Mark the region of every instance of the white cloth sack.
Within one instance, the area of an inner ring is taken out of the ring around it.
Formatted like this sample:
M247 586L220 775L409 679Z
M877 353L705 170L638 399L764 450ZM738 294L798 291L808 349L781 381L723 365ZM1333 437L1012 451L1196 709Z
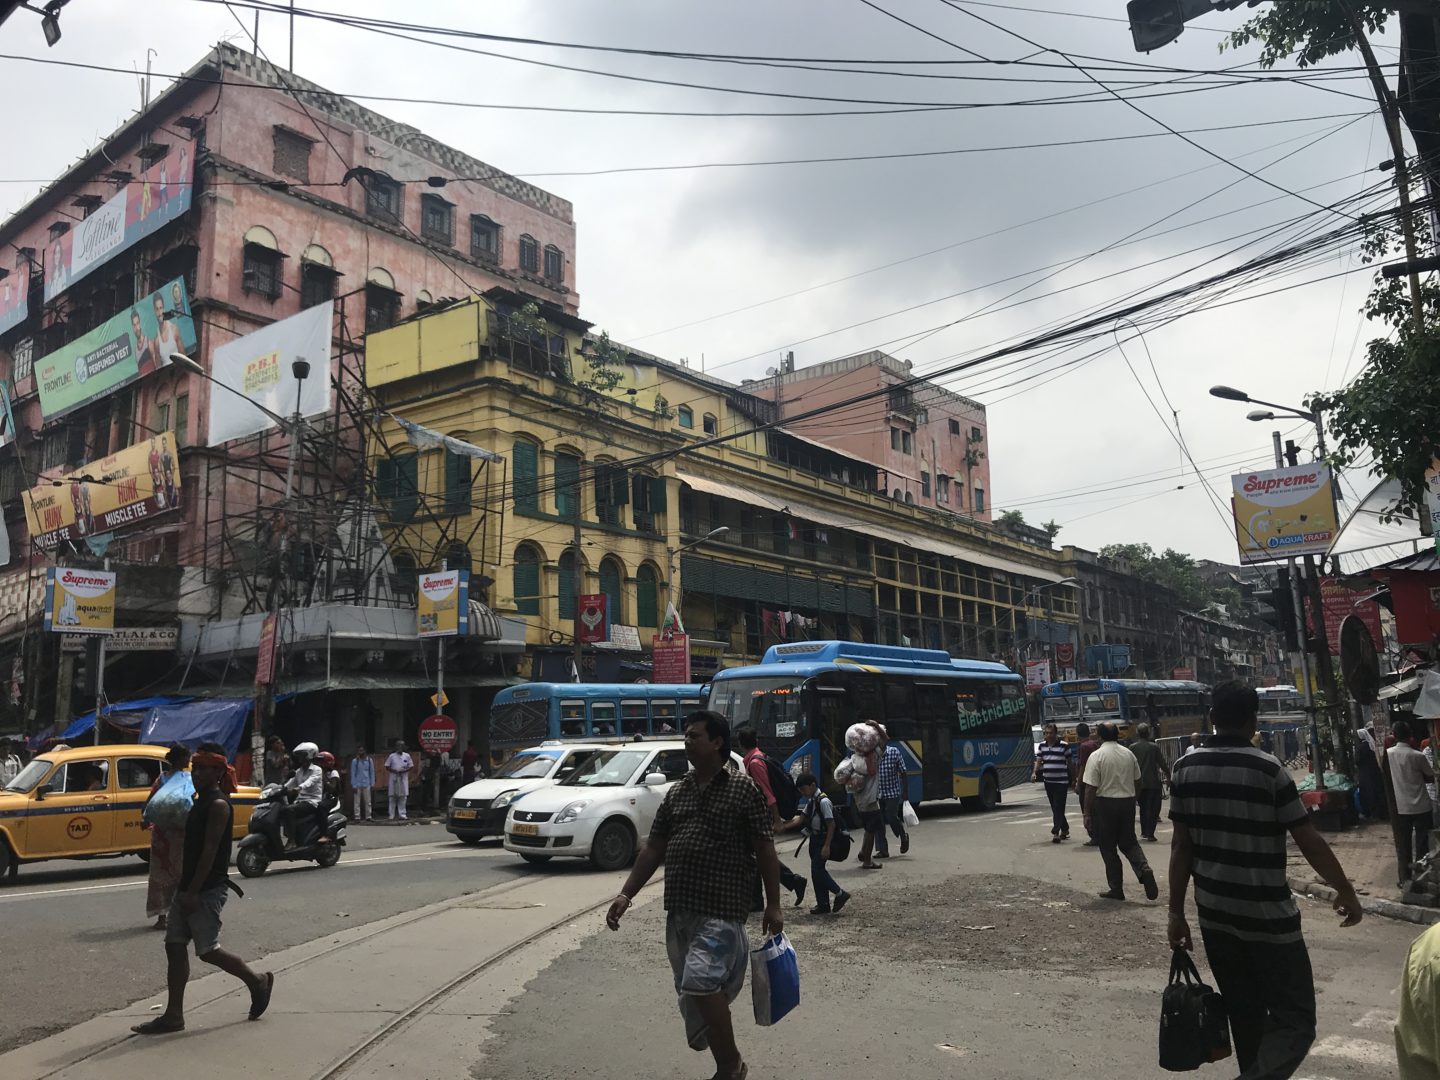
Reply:
M919 823L918 817L911 803L907 800L902 800L902 819L907 829L916 827Z

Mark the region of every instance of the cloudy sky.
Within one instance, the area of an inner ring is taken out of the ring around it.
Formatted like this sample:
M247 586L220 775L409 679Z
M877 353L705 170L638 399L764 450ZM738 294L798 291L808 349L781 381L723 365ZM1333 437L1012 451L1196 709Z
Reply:
M1255 51L1218 52L1222 29L1243 22L1244 9L1193 22L1179 42L1146 57L1133 51L1121 0L730 0L545 0L541 2L302 0L301 7L555 42L807 61L799 66L697 60L446 38L488 56L297 18L295 70L334 91L479 104L703 114L666 116L366 102L376 109L573 200L580 232L576 262L583 315L619 339L734 380L761 375L791 348L801 366L879 347L913 362L916 372L940 371L1131 297L1152 295L1347 223L1331 206L1385 181L1374 166L1389 156L1366 83L1348 70L1311 85L1206 73L1253 66ZM1089 548L1130 540L1233 561L1228 525L1177 445L1174 424L1223 505L1231 469L1266 463L1272 425L1246 422L1246 407L1206 396L1209 385L1229 382L1263 399L1287 403L1354 378L1373 330L1357 314L1369 281L1351 247L1332 247L1175 322L1108 323L1068 352L1027 352L946 375L944 384L989 406L992 504L1064 526L1059 538ZM0 100L36 105L7 117L0 215L9 214L140 105L137 76L0 59ZM143 70L183 72L220 38L250 49L253 12L198 0L146 0L144 21L129 1L84 0L63 13L64 40L47 51L34 16L18 11L0 31L0 53ZM286 19L261 16L260 49L283 65L289 49ZM875 159L796 164L753 163L864 156ZM1125 105L1090 77L1134 98ZM1343 494L1369 485L1356 473Z

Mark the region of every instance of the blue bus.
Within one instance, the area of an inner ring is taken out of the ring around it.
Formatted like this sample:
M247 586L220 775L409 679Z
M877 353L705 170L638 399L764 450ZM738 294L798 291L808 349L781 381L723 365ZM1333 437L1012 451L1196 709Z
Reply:
M1119 725L1122 740L1133 738L1135 725L1143 721L1150 725L1153 737L1171 763L1188 747L1192 733L1209 731L1209 686L1196 681L1092 678L1054 682L1041 687L1042 723L1057 723L1063 741L1076 742L1075 727L1082 721L1094 727L1097 722L1111 721Z
M837 791L833 769L848 752L843 743L846 728L862 719L883 723L906 759L910 802L958 798L988 810L999 803L1002 789L1030 780L1034 753L1027 722L1022 678L1000 663L954 658L944 651L837 641L812 641L771 646L759 665L721 670L709 686L707 707L724 714L734 727L754 727L762 746L793 774L812 771L827 790Z
M490 748L502 752L532 746L548 739L630 737L636 735L680 735L682 716L699 708L703 688L697 684L643 684L527 683L501 689L492 702L489 726Z

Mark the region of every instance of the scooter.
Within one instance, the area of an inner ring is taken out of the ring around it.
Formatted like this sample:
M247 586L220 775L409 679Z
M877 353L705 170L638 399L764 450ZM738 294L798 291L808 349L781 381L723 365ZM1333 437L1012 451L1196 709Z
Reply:
M237 868L245 878L261 877L272 862L311 861L325 869L338 863L346 838L347 820L332 797L324 800L316 813L305 818L296 826L301 833L295 846L286 846L282 829L284 818L283 810L290 794L281 784L271 784L264 788L250 819L248 834L239 842L236 858Z

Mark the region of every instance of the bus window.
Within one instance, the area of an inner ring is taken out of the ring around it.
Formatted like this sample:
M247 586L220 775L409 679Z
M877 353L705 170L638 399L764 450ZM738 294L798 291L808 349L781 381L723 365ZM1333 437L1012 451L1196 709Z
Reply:
M648 703L643 700L624 700L620 703L621 717L620 735L641 735L648 734Z
M590 733L594 736L612 736L616 734L617 704L613 701L596 701L591 703L591 726Z
M885 709L883 721L879 716L859 713L859 719L875 719L887 724L892 721L912 726L915 718L915 703L912 680L902 677L886 676L884 687L884 701Z
M678 733L678 703L674 700L654 699L651 703L652 730L653 734L673 734Z
M582 737L586 736L585 704L584 700L563 700L559 702L560 716L560 737Z
M1025 726L1025 701L1018 684L1011 682L999 683L967 681L954 689L954 697L960 736L970 738L1011 737L1021 734Z
M884 709L880 678L873 676L858 676L848 681L851 722L858 719L878 719L884 715Z
M911 740L919 738L918 729L920 724L932 719L950 722L954 713L949 701L950 695L950 685L935 683L920 683L915 686L915 720L887 720L887 731L892 739Z

